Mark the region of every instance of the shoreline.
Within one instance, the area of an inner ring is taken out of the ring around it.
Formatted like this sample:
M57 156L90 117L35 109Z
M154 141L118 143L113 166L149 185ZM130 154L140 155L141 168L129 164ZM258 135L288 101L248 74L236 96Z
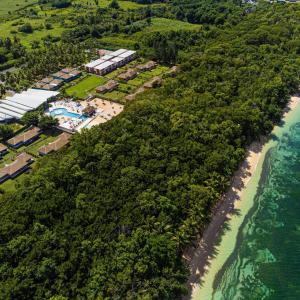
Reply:
M264 160L265 155L270 148L277 143L271 139L271 135L283 132L282 128L288 118L296 109L300 101L300 97L296 96L292 96L282 116L282 124L274 127L271 134L267 137L263 137L258 141L253 142L247 149L246 158L233 176L231 186L224 196L213 210L213 215L211 220L204 232L200 240L196 242L196 247L191 247L185 252L183 257L188 265L191 273L187 282L188 294L182 298L184 300L192 299L199 300L212 300L213 284L216 275L232 252L235 247L237 232L246 214L252 206L261 171L261 167ZM252 189L248 196L243 194L247 188Z

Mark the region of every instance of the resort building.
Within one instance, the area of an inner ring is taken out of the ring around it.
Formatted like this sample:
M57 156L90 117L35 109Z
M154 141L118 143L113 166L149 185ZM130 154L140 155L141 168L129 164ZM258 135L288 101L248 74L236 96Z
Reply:
M52 75L55 78L61 80L65 82L69 82L79 77L82 73L82 72L76 69L72 68L65 68L60 71Z
M55 79L52 77L48 77L46 78L45 78L39 81L41 82L39 83L50 84L50 82L51 82Z
M102 56L108 55L106 54L110 55L112 52L112 51L104 49L99 49L97 52L101 59Z
M0 158L1 158L6 154L8 153L8 149L4 144L0 143Z
M6 144L15 149L16 149L24 145L28 145L37 139L38 139L41 133L40 129L37 127L32 127L32 128L23 133L20 134L6 141Z
M159 77L157 76L153 78L149 81L144 84L143 87L147 89L154 88L160 86L162 82L162 79Z
M60 150L62 148L68 144L71 136L70 134L64 132L60 135L59 135L58 139L53 142L43 146L39 149L39 154L42 156L46 155L52 152Z
M126 96L125 99L127 101L133 101L135 99L136 95L137 94L130 94Z
M37 82L36 84L35 82L34 88L39 89L43 89L43 88L45 84L41 82Z
M45 84L41 89L43 90L50 91L54 90L53 86L52 86L49 84Z
M136 51L129 50L125 49L120 49L116 51L112 52L111 51L107 52L106 54L102 48L100 53L99 51L100 58L85 65L85 68L88 72L93 73L100 75L104 75L122 66L123 66L131 61L136 58Z
M26 112L31 111L36 109L45 103L49 100L54 99L58 94L58 92L41 90L39 89L30 89L21 93L14 94L13 96L6 97L6 99L0 102L0 121L5 122L15 119L20 119Z
M53 75L54 78L62 80L66 82L68 82L74 79L73 75L69 74L70 73L65 73L61 71L58 72L54 74Z
M56 90L64 84L64 81L61 79L53 79L55 80L51 81L49 85L53 87L53 90Z
M128 69L127 71L119 75L118 78L121 80L127 81L132 79L136 77L137 75L137 71L133 69Z
M118 82L113 80L110 80L105 84L96 88L96 92L99 93L105 93L111 91L117 87L118 86Z
M157 65L157 63L153 61L151 61L147 62L148 63L142 65L138 65L136 68L140 71L148 71L154 69Z
M117 68L120 67L124 66L126 63L124 59L120 57L115 57L109 60L114 63L115 63L115 64Z
M101 57L100 59L98 59L87 64L85 66L86 71L90 73L95 73L94 68L99 65L105 62L105 59L104 61Z
M136 51L129 50L123 53L118 56L119 57L123 59L124 59L125 63L128 63L136 58Z
M119 56L127 51L127 49L119 49L109 54L112 56L115 57Z
M109 61L105 61L105 62L99 65L94 68L94 72L98 75L104 75L114 70L116 67L115 63Z
M107 55L109 54L102 56L101 59L105 61L108 61L115 57L116 56L111 55Z
M21 153L21 154L17 156L16 160L10 164L6 166L0 170L0 183L2 183L6 180L8 179L17 177L20 174L28 169L33 160L32 156L26 153Z

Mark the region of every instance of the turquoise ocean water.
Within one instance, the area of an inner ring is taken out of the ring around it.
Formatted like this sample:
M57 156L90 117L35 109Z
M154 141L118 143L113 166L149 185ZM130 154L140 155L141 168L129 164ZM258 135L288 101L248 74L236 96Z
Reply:
M254 201L254 205L245 218L239 230L235 249L215 278L213 285L213 300L260 300L264 299L279 300L300 300L300 123L295 123L285 132L276 145L268 151L265 158L257 192Z

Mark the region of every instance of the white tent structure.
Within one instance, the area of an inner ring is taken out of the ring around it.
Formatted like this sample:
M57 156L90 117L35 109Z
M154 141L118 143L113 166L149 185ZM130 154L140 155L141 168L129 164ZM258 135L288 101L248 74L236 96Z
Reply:
M35 89L31 89L14 95L6 98L6 99L0 102L0 121L7 121L11 119L19 119L27 112L36 109L43 104L53 97L57 96L59 94L58 92L41 90Z

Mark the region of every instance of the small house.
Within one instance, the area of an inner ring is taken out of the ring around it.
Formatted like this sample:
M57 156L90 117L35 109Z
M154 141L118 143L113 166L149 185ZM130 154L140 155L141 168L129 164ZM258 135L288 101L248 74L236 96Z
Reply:
M6 144L15 149L16 149L24 145L27 145L39 138L41 132L39 128L37 127L32 127L32 128L23 133L20 134L6 141Z
M0 158L1 158L6 154L8 153L8 149L4 144L0 143Z
M137 71L133 69L128 69L127 71L119 75L118 78L121 80L127 81L132 79L136 77L137 75Z
M33 157L26 153L20 153L22 154L18 155L15 161L8 165L7 165L0 170L0 183L1 183L8 179L17 177L19 175L23 172L27 170L32 162L33 162Z
M64 132L53 142L43 146L39 149L39 154L42 156L46 155L52 152L57 151L61 149L69 143L69 140L71 136L70 134Z
M142 65L138 65L136 68L140 71L149 71L153 69L157 66L157 63L153 61L151 61L147 62L148 63Z

